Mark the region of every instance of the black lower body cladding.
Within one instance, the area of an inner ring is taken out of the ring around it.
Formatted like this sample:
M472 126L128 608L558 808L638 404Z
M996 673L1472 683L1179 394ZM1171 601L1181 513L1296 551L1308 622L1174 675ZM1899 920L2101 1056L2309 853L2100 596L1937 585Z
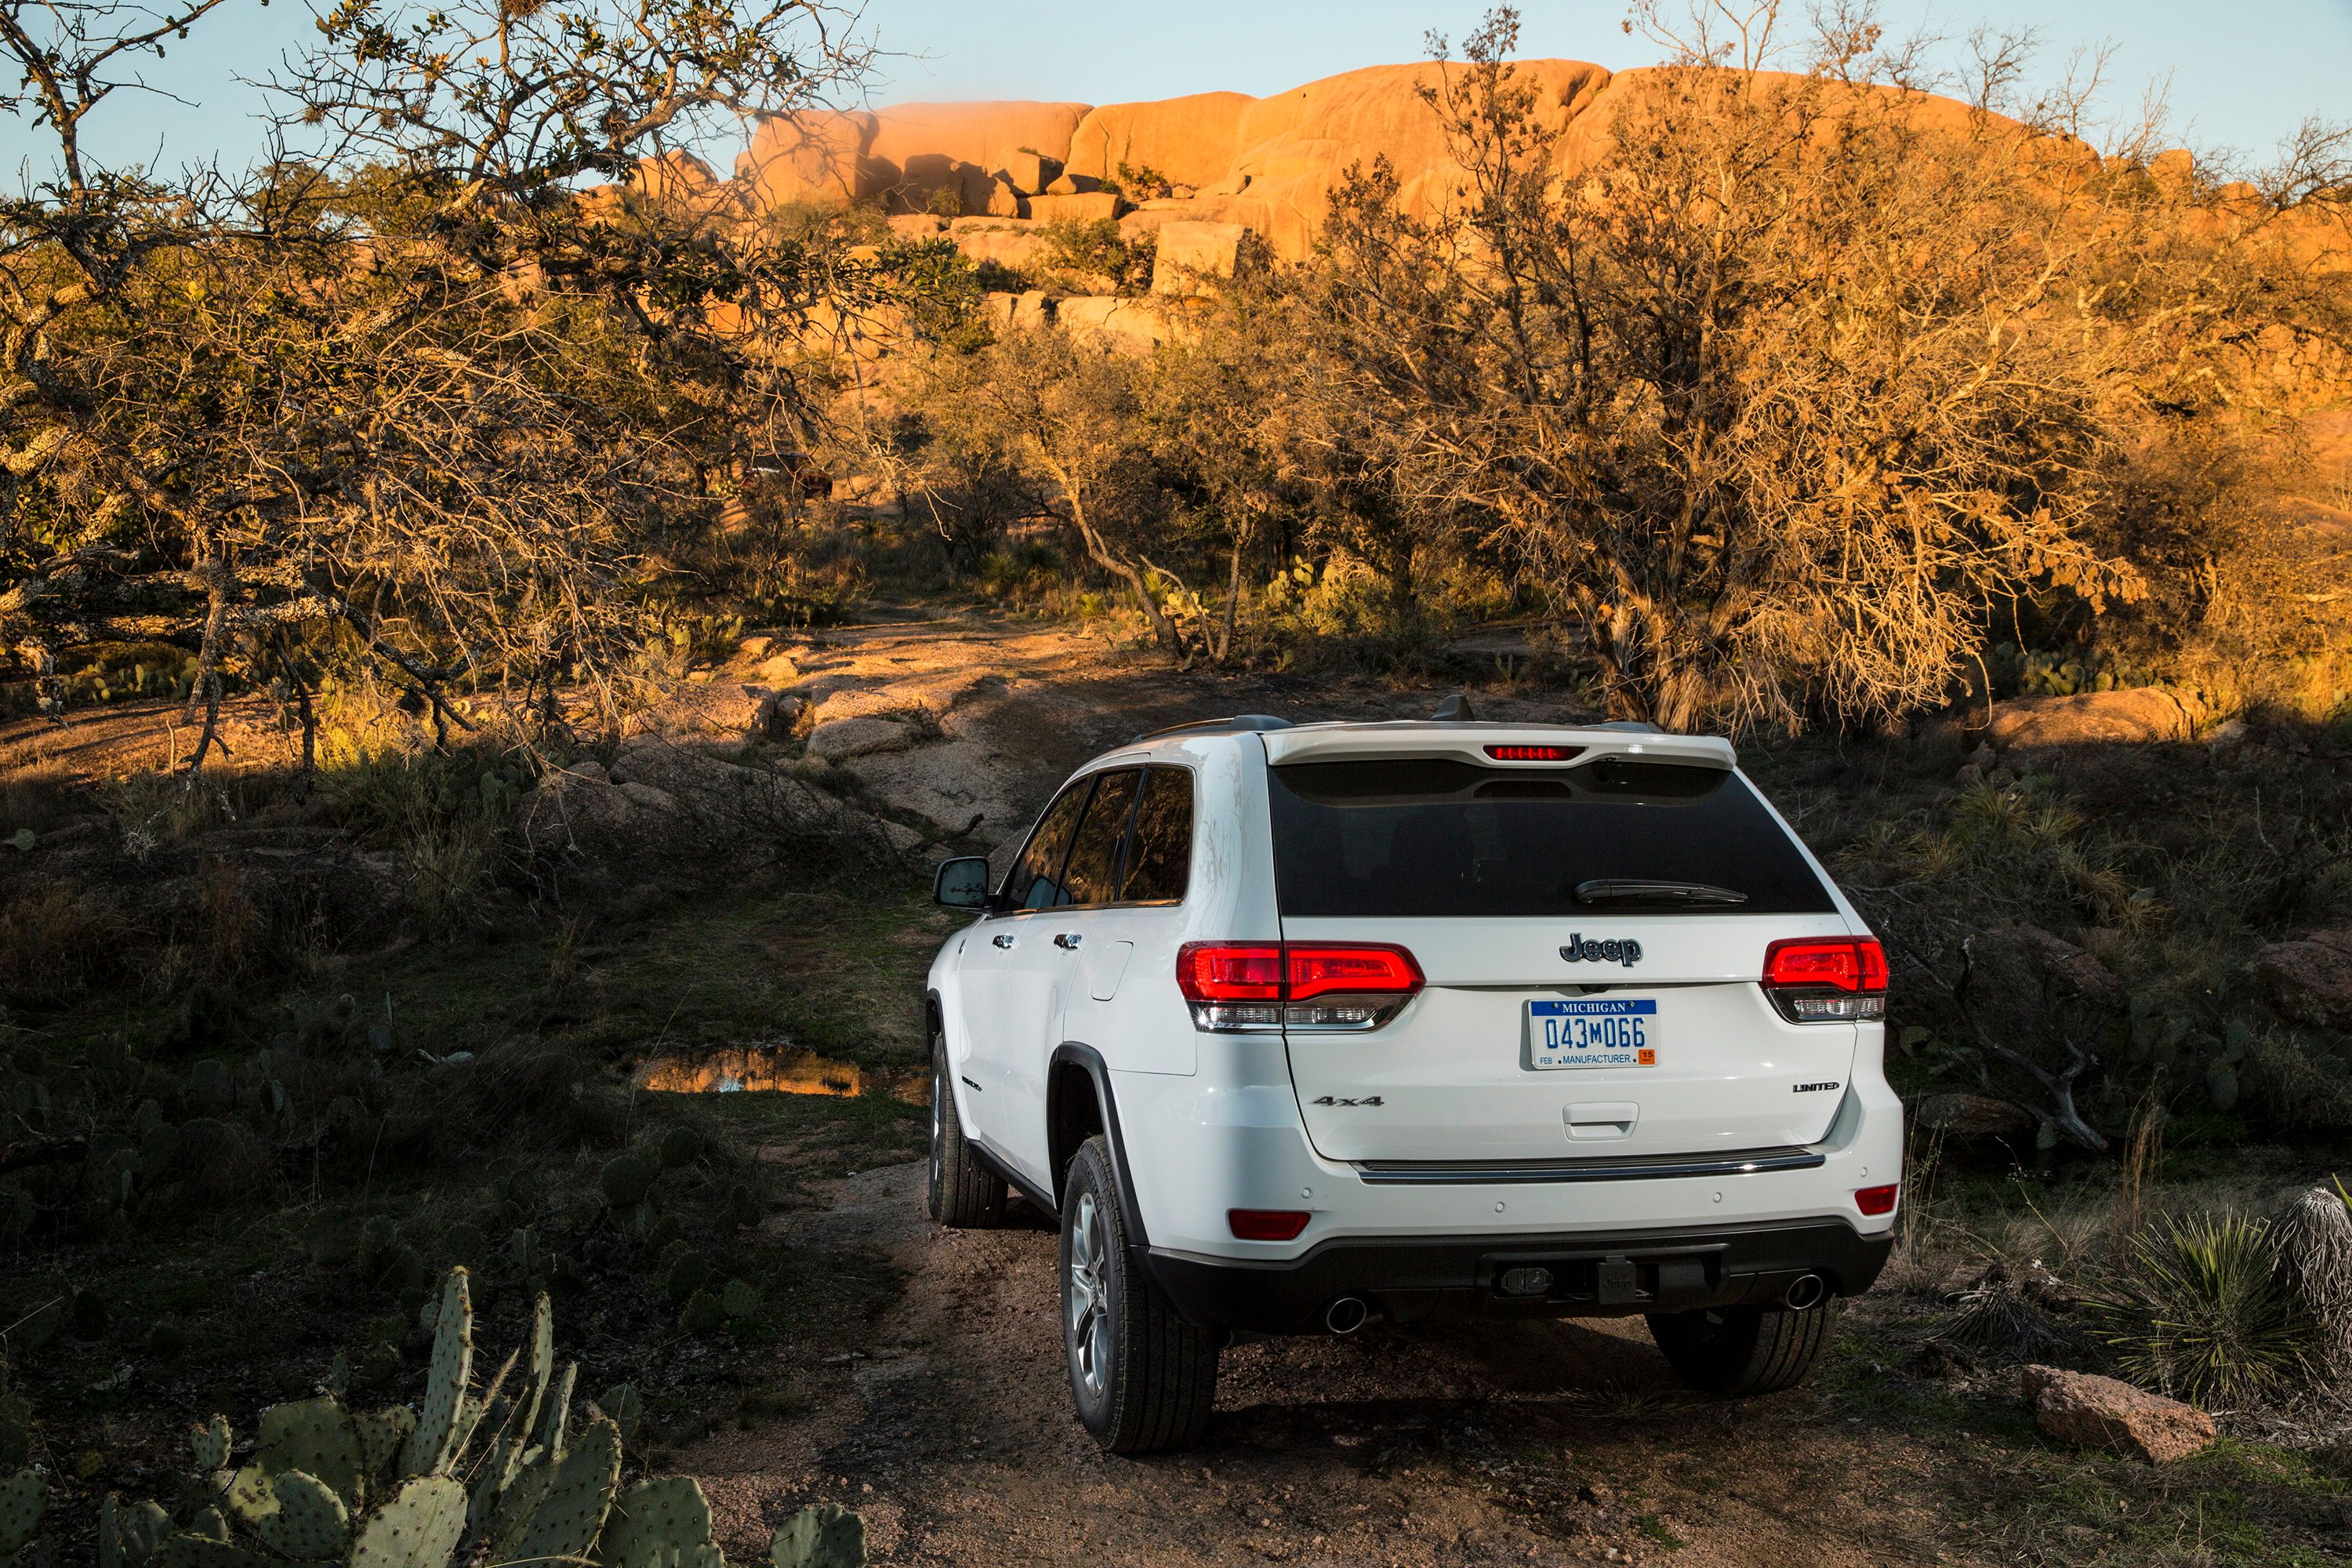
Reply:
M1841 1220L1830 1219L1770 1225L1594 1234L1498 1236L1472 1238L1348 1238L1324 1242L1295 1260L1260 1262L1155 1250L1149 1257L1153 1278L1186 1320L1196 1324L1277 1334L1323 1331L1331 1303L1351 1298L1396 1322L1441 1318L1622 1316L1707 1308L1776 1305L1810 1276L1835 1295L1858 1296L1874 1282L1892 1249L1892 1236L1864 1237Z

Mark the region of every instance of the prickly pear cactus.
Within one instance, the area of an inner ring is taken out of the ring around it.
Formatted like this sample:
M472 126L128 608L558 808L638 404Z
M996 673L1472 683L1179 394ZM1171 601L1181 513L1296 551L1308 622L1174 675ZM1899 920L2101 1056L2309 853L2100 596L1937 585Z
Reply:
M455 1445L465 1413L466 1391L471 1370L472 1319L467 1276L462 1267L451 1269L443 1288L436 1324L436 1340L425 1399L415 1429L404 1447L401 1468L404 1475L439 1473L456 1456Z
M595 1407L614 1423L625 1443L633 1443L643 1420L643 1399L630 1384L621 1383L608 1389L596 1402Z
M512 1430L515 1439L511 1453L517 1457L538 1426L540 1413L554 1373L554 1344L551 1306L548 1296L543 1291L535 1297L524 1384L520 1394Z
M417 1426L415 1412L404 1405L380 1411L357 1414L353 1418L354 1432L360 1449L362 1472L371 1487L382 1479Z
M190 1436L195 1467L200 1473L209 1475L226 1468L231 1447L231 1429L225 1416L215 1415L207 1423L194 1428Z
M857 1513L829 1503L804 1509L772 1536L770 1557L772 1568L863 1568L867 1560L863 1520Z
M702 1549L711 1544L711 1517L709 1504L698 1482L688 1476L643 1479L622 1492L607 1520L597 1548L596 1561L605 1568L668 1568L672 1563L691 1563Z
M297 1470L328 1484L351 1506L359 1504L365 1466L357 1431L350 1415L331 1395L268 1407L261 1415L257 1460L261 1470L273 1478Z
M674 1169L692 1163L702 1152L702 1140L698 1133L688 1127L674 1127L663 1136L658 1148L663 1167Z
M679 1325L682 1331L690 1334L707 1333L719 1327L727 1321L721 1297L709 1289L696 1289L686 1302L680 1312Z
M0 1483L0 1557L13 1553L31 1543L38 1534L47 1505L47 1481L39 1472L28 1468L20 1470Z
M516 1544L511 1562L530 1563L585 1557L595 1543L617 1489L622 1447L619 1431L609 1419L592 1423L578 1443L554 1466L528 1525Z
M151 1561L152 1568L271 1568L270 1560L258 1552L209 1535L189 1531L172 1535L163 1542Z
M257 1527L263 1520L275 1513L278 1507L270 1473L258 1463L239 1468L228 1479L219 1494L228 1514L248 1527Z
M110 1494L107 1502L113 1505L110 1531L102 1510L100 1546L102 1558L110 1539L122 1568L144 1568L171 1533L170 1517L161 1506L151 1500L126 1507L120 1506Z
M384 1506L362 1523L352 1548L348 1568L446 1568L464 1533L467 1498L462 1486L444 1475L413 1479Z
M230 1542L229 1527L226 1520L217 1508L206 1507L197 1513L190 1527L191 1532L206 1539L224 1543Z
M352 1545L350 1513L338 1489L321 1479L294 1469L278 1475L273 1487L278 1509L260 1521L257 1531L265 1545L286 1558L315 1561L342 1558Z
M633 1153L623 1153L606 1163L600 1172L600 1187L608 1204L615 1210L631 1208L646 1200L659 1172L651 1162Z

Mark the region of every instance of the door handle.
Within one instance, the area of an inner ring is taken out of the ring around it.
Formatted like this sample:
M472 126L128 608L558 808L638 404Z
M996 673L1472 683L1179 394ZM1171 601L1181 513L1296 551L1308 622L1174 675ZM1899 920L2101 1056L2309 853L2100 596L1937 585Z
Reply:
M1015 944L1015 937L1009 933L998 933L992 938L992 944L1000 949L1010 949Z
M1076 951L1083 941L1082 934L1065 932L1056 934L1054 939L1055 945L1066 951Z

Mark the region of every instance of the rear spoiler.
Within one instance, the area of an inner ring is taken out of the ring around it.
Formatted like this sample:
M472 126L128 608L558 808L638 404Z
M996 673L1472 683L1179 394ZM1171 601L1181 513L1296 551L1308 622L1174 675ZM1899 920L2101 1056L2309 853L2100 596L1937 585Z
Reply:
M1270 764L1359 760L1444 759L1497 768L1580 766L1604 757L1628 757L1727 770L1737 765L1737 751L1721 737L1681 735L1619 728L1482 723L1440 727L1426 721L1389 724L1342 724L1297 727L1261 733Z

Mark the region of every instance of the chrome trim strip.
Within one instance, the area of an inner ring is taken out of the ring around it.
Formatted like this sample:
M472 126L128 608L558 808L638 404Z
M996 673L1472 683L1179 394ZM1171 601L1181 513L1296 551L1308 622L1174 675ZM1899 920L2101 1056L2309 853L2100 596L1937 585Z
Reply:
M1613 1159L1478 1163L1429 1162L1358 1163L1356 1170L1365 1184L1445 1185L1597 1182L1733 1175L1817 1168L1826 1163L1826 1155L1817 1151L1794 1147L1745 1151L1719 1156L1646 1156Z

